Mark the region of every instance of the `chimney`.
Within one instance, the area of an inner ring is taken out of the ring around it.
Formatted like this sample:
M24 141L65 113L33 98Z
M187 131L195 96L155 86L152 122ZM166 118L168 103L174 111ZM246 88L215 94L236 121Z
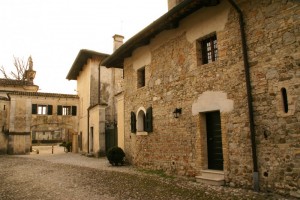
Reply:
M113 36L114 41L113 42L113 51L114 51L120 47L123 43L124 36L116 34Z
M184 0L168 0L168 10L170 10L177 5L183 1Z

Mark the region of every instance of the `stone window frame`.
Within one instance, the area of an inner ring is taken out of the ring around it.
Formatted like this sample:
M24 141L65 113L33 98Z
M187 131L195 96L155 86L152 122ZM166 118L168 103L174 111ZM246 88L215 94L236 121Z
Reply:
M146 109L144 107L141 107L137 110L136 114L137 118L136 129L137 130L136 135L148 135L148 133L149 132L145 131L145 125L146 113Z
M196 49L197 61L198 65L203 65L212 63L218 60L219 59L218 50L218 41L216 32L214 32L212 33L207 35L196 40ZM208 53L206 53L207 51L207 47L205 47L205 43L206 45L209 40L210 42L210 46L211 44L213 48L211 49L212 55L211 53L212 58L210 60L209 57L210 57ZM214 41L216 41L216 48L214 45Z
M146 66L144 66L140 68L137 70L137 86L138 90L140 88L142 88L146 86Z

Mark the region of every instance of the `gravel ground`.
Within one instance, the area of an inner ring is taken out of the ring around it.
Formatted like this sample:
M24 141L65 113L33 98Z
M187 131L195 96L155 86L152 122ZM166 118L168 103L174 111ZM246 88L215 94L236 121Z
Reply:
M290 199L272 194L256 193L250 190L246 190L233 188L202 185L191 180L179 177L168 177L158 173L142 171L130 166L112 167L105 158L90 158L77 154L69 153L65 153L56 146L54 155L47 153L41 149L39 154L34 153L30 155L18 156L12 156L4 155L0 156L0 200L15 199L39 199L46 200L55 199L59 200L96 199L121 199L146 199L180 200L183 199L203 199L207 200L212 199L259 199Z

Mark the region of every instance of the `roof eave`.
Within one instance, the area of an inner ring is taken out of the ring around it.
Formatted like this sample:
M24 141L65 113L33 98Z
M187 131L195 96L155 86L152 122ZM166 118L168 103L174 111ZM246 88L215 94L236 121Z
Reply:
M71 80L77 80L77 77L89 58L95 57L99 57L100 59L104 59L109 56L109 54L101 53L94 51L85 49L81 49L78 54L69 71L67 77L66 75L66 79Z
M187 16L199 9L205 6L214 6L219 4L220 0L185 0L166 13L146 27L141 31L132 37L115 51L113 54L106 58L102 61L101 65L105 66L109 68L113 67L116 68L123 68L124 63L124 59L131 56L132 52L137 48L149 44L152 38L153 38L162 31L177 28L180 21Z

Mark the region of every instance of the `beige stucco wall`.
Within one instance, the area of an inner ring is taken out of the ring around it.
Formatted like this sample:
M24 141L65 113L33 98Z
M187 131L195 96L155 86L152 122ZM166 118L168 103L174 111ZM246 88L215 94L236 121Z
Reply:
M77 88L78 94L80 101L79 105L80 109L79 120L79 129L78 133L82 132L82 151L96 154L100 151L103 155L105 151L105 124L113 121L114 117L113 112L114 112L113 101L112 73L112 69L109 69L103 66L99 66L100 60L93 58L88 60L77 78ZM91 141L91 135L87 134L91 129L93 127L93 138ZM100 86L99 83L99 74L100 76Z
M9 107L9 101L5 100L0 100L0 154L6 154L7 152L8 139L8 135L4 131L8 129L8 123L9 123L8 119Z
M88 114L87 108L88 109L90 105L90 89L89 91L90 85L90 81L91 67L89 64L90 60L89 59L88 64L85 65L77 78L77 93L79 97L79 133L82 133L82 151L87 152L88 152L88 124L87 122L88 118L87 114Z
M8 150L10 154L20 154L29 153L30 148L31 144L31 133L36 132L51 132L58 131L66 134L77 135L78 119L78 97L62 97L40 96L36 96L16 95L10 94L10 110L9 115L10 119L9 128L9 148ZM52 115L46 115L32 114L32 104L45 105L52 105ZM68 106L77 106L77 116L67 115L57 115L57 105Z
M118 137L118 147L122 148L124 150L125 145L124 136L125 132L124 134L124 95L122 94L120 94L116 97L117 101L117 119Z

